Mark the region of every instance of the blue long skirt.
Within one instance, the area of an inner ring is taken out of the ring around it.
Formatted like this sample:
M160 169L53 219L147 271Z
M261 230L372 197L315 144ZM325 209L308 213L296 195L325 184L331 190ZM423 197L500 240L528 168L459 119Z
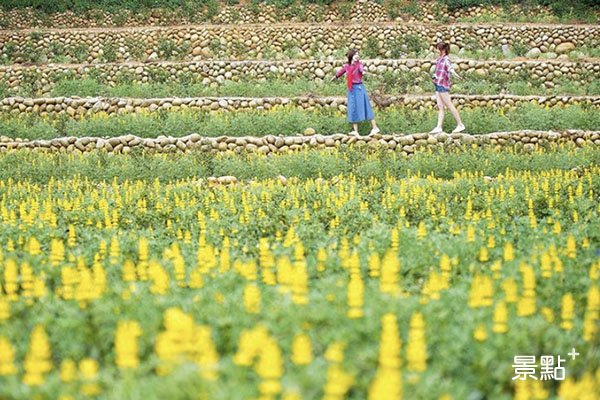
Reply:
M353 84L353 91L348 90L347 99L347 118L348 122L353 123L361 122L361 121L374 119L374 116L366 90L363 84Z

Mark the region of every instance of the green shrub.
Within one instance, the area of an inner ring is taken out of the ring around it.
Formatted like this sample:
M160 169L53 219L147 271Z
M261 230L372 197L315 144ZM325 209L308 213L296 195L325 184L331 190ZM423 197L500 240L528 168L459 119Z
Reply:
M102 48L103 52L102 57L105 61L110 62L115 62L119 57L118 53L117 52L117 46L112 39L106 39L103 44Z
M381 47L379 41L376 37L370 36L366 38L366 41L364 46L361 50L362 53L365 58L377 58L381 49Z
M134 83L138 78L134 74L122 72L116 76L116 86L106 85L106 75L92 70L83 78L75 78L73 72L50 77L51 81L59 83L50 90L53 96L85 95L78 90L77 81L90 79L99 83L96 95L115 97L168 97L235 96L258 97L314 95L319 96L345 96L344 85L339 82L326 81L319 83L309 76L283 80L275 76L266 84L251 76L240 76L238 82L228 81L214 87L198 84L202 79L192 73L173 75L163 70L149 68L150 83ZM457 93L470 94L498 94L504 89L506 93L521 95L546 95L551 94L600 95L600 81L592 77L580 76L588 83L582 84L578 81L562 77L555 80L555 86L548 90L539 80L534 80L526 72L522 76L506 77L489 71L486 77L467 72L463 73L465 80L454 80L453 90ZM433 87L428 73L399 72L397 73L387 72L381 75L366 74L364 78L368 90L384 94L411 93L415 94L430 93ZM13 93L23 95L30 90L24 88L16 88ZM264 57L269 57L267 48ZM152 93L163 93L157 96ZM74 82L61 82L67 80Z
M152 81L159 83L163 83L171 81L172 79L170 72L160 68L149 68L148 70L148 74Z
M401 13L413 16L417 16L422 14L421 8L417 1L413 0L408 1L410 2L404 3L405 2L399 4L401 5L400 11Z
M37 63L41 61L43 56L42 51L35 47L35 44L31 40L27 40L24 44L21 50L21 58L26 62Z
M112 20L116 26L124 26L129 16L129 12L126 11L128 10L118 10L111 14Z
M169 59L173 58L177 56L179 52L178 46L177 46L176 42L170 39L160 38L158 44L157 48L159 56Z
M125 41L125 45L127 50L132 57L137 60L144 60L146 57L146 45L143 41L136 39L128 37Z
M29 36L32 41L36 41L40 40L43 36L43 33L39 31L32 31Z
M124 70L125 71L120 71L116 76L115 83L118 85L126 85L131 83L135 81L137 77L136 77L135 73L130 71ZM123 96L126 97L128 96Z
M235 39L230 44L230 49L231 55L235 58L243 56L246 52L247 48L245 44L239 40Z
M295 135L310 127L323 134L345 132L348 128L345 114L332 109L322 109L310 113L294 107L286 107L278 110L253 110L222 113L211 113L198 110L188 110L183 113L162 110L151 114L110 115L106 118L88 118L76 120L63 116L48 119L33 115L0 118L0 131L10 135L32 139L66 136L118 136L131 133L141 137L154 137L161 135L181 136L193 132L208 136L242 136L251 135L262 136L270 134ZM593 107L572 106L561 108L546 108L530 104L524 104L502 111L485 107L462 109L460 113L469 133L480 134L498 131L512 131L525 129L546 130L582 129L593 130L600 126L600 113ZM377 123L384 133L406 133L427 132L434 126L437 119L437 111L433 107L421 110L395 106L376 110ZM456 123L448 112L443 126L446 132L452 131ZM360 124L360 132L367 133L370 128L369 123ZM90 90L94 90L94 82L86 82Z
M406 54L404 44L403 38L399 36L392 38L388 43L387 46L388 50L389 48L391 58L399 58L405 55Z
M17 52L17 43L13 41L8 41L4 46L4 54L6 55L6 59L9 63L11 61Z
M10 96L10 93L9 88L6 83L7 82L1 81L0 82L0 98L4 98Z
M336 8L340 15L342 20L349 20L351 15L352 9L352 3L346 2L342 2L338 3L337 8Z
M66 53L65 47L60 41L56 41L56 40L51 42L49 47L53 59L57 60L58 59L60 60Z
M514 42L513 43L511 49L514 54L519 57L524 57L529 49L529 46L522 40L518 40Z
M21 80L21 85L25 94L31 96L36 96L42 88L42 78L41 73L36 70L23 70Z
M210 20L219 13L219 4L217 0L207 0L205 6L205 19Z
M73 53L78 62L82 63L83 62L87 60L90 55L90 52L89 47L86 43L79 42L74 46L73 51Z
M221 43L220 40L216 39L212 39L209 43L209 48L213 53L217 54L219 51L221 47Z
M417 35L411 34L408 34L401 36L402 40L402 44L399 46L404 48L408 54L417 54L426 49L427 47L422 38Z

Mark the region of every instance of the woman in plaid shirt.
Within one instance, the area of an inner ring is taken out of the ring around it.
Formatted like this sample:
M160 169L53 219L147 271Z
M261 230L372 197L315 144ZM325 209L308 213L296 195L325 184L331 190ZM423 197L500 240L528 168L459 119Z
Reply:
M435 72L432 78L435 88L435 95L437 100L438 110L438 122L436 128L429 133L439 133L443 132L442 126L444 119L444 110L446 106L449 109L456 120L458 124L453 133L461 132L466 129L458 113L452 103L449 92L451 84L450 79L450 74L462 79L454 70L449 58L449 45L444 42L439 42L436 47L439 52L439 56L435 62Z

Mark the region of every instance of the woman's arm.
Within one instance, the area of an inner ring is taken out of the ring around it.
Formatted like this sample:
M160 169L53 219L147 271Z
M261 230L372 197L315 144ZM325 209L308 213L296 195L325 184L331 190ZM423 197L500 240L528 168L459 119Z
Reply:
M449 60L448 63L448 68L450 73L457 78L462 80L463 79L455 70L453 66Z
M346 73L346 65L344 65L335 75L332 79L333 80L334 80L340 77Z

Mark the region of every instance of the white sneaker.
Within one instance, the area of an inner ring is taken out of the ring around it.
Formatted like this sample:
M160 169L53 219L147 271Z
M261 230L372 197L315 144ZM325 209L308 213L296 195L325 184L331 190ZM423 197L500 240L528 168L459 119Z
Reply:
M452 132L453 133L459 133L465 130L466 129L464 125L460 124L462 125L458 125Z
M354 131L352 131L347 135L352 136L359 136L359 133L358 132L353 130Z
M435 128L428 133L434 134L443 133L443 129L438 127Z
M372 129L370 132L369 136L372 136L380 132L380 129L378 128L374 128L376 129Z

